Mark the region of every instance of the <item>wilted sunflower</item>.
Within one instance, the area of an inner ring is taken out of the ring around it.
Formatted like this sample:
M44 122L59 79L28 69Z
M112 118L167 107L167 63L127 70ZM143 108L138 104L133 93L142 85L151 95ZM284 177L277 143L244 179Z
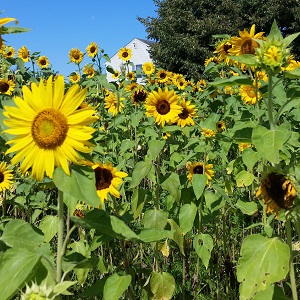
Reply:
M80 157L77 152L87 153L92 152L90 140L95 129L87 125L96 121L95 111L91 106L83 109L77 109L85 98L87 92L84 88L82 91L78 85L73 85L64 95L64 76L58 75L53 83L51 75L45 83L41 80L39 84L31 83L31 90L26 86L22 86L23 98L15 97L14 100L17 107L9 106L4 106L4 115L8 118L3 121L8 128L5 132L16 136L6 143L14 145L6 151L7 154L17 152L10 162L14 165L21 162L20 169L23 174L30 168L32 169L32 177L40 181L44 178L44 172L48 177L52 178L55 166L61 166L66 174L70 174L68 162L72 162L76 163Z
M80 64L82 61L84 57L84 53L79 50L81 49L76 48L72 48L69 52L69 57L71 62L78 64Z
M0 94L2 94L11 95L15 87L15 83L11 80L5 79L0 79Z
M182 111L182 107L178 103L179 98L177 94L176 94L174 90L169 91L167 87L163 91L160 87L157 91L152 91L148 96L145 103L146 113L147 116L154 116L154 121L163 127L166 122L174 123L179 115Z
M46 56L40 56L37 61L38 66L43 69L43 68L47 68L48 67L50 63L48 57Z
M258 42L254 39L264 40L264 32L260 32L255 34L255 25L253 24L249 32L245 29L243 30L245 31L239 31L239 37L231 37L229 42L230 42L232 46L233 47L229 49L229 54L232 55L254 54L255 54L255 49L259 47L259 46Z
M98 47L97 43L93 42L91 42L86 48L87 53L89 57L93 58L97 55L98 51Z
M118 190L119 185L123 182L122 179L128 176L128 174L124 172L118 171L117 168L113 167L111 163L95 163L92 167L95 173L96 187L97 193L100 199L102 204L104 204L104 201L108 199L108 193L117 198L120 198L120 194Z
M216 130L219 132L224 132L222 131L226 130L226 125L224 121L218 121L216 124Z
M24 63L25 62L28 62L30 57L30 54L28 50L25 46L22 46L18 51L18 57L22 59Z
M12 170L9 170L7 165L6 162L2 162L4 161L0 162L0 192L2 192L8 189L12 183L13 177Z
M202 133L205 138L208 138L215 137L216 133L216 131L209 129L203 127L202 129Z
M77 72L72 72L69 76L69 80L72 84L77 83L80 81L80 74Z
M255 85L249 86L251 85L241 85L240 88L239 93L243 102L246 104L250 104L253 105L263 97L258 89L260 86L261 85L260 82L257 82L257 89Z
M262 179L261 184L256 194L256 197L262 198L264 203L267 207L267 212L272 213L278 216L279 211L282 209L287 210L291 210L294 205L294 201L297 195L297 191L289 178L285 175L274 172L271 172Z
M131 100L132 98L132 102L136 105L141 105L139 104L144 103L147 97L147 93L146 89L142 86L139 86L139 87L133 90Z
M205 174L207 177L207 181L206 183L207 185L210 180L211 182L213 175L214 177L213 165L211 164L205 164L205 166L203 162L195 162L191 163L187 163L186 166L188 173L187 177L189 181L192 181L192 178L194 174Z
M179 103L179 104L182 108L182 112L179 114L178 115L176 121L177 125L183 128L183 127L188 126L194 126L195 123L194 122L193 118L197 117L197 113L196 115L197 110L195 105L191 105L191 102L184 99L182 99Z
M155 72L155 68L153 63L151 62L146 62L142 65L142 69L143 71L146 75L150 75L154 73Z
M126 61L130 60L130 59L132 55L132 50L130 48L124 47L120 49L118 53L118 57L122 60Z
M122 111L124 106L123 102L124 98L123 97L119 97L119 94L117 95L114 93L110 91L109 92L105 97L105 108L107 108L109 112L113 114L113 116L117 115L118 113Z

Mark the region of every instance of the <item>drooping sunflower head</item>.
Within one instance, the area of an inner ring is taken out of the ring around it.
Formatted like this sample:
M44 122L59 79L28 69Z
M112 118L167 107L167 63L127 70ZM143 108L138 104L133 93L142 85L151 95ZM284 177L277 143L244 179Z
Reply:
M207 183L206 181L207 185L210 180L211 182L213 175L214 177L213 165L211 164L205 164L202 162L194 162L192 163L188 163L187 162L186 167L188 171L187 177L189 181L192 181L192 178L194 174L202 174L207 176Z
M118 169L114 167L113 167L111 163L97 163L92 166L92 167L95 173L96 187L97 193L99 197L102 204L104 204L104 201L108 199L108 194L109 194L117 198L120 198L120 194L118 190L118 187L123 183L122 178L124 178L128 176L128 174L124 172L118 171Z
M18 57L22 59L24 62L28 62L30 58L30 54L28 50L25 46L22 46L18 51Z
M182 111L178 115L176 119L176 121L177 125L183 128L183 127L188 126L194 126L195 124L194 120L192 119L197 117L197 110L195 105L192 105L190 101L186 101L185 99L181 99L180 103L178 104L182 107Z
M207 66L211 63L213 63L218 64L220 61L219 57L215 56L205 59L204 65Z
M43 69L48 67L50 64L49 60L47 56L40 56L37 61L38 66Z
M77 72L72 72L69 76L69 81L73 84L78 83L80 80L80 74Z
M153 116L155 122L163 127L167 123L172 123L176 122L177 117L182 111L182 107L178 103L179 98L177 94L176 94L174 90L169 90L166 87L163 91L160 87L157 91L152 91L148 96L145 103L146 113L147 116Z
M262 199L267 208L267 212L275 214L277 217L280 210L290 210L293 208L295 200L297 196L297 192L295 187L290 178L285 175L275 172L268 173L262 180L255 197L262 198Z
M86 64L83 68L83 72L86 76L87 75L88 78L90 78L94 77L95 73L95 69L94 69L93 65L89 64L87 66Z
M146 89L142 86L139 86L139 87L133 90L131 100L132 98L132 102L136 105L140 105L140 104L145 102L147 97L147 93Z
M2 192L8 189L10 189L9 188L13 182L13 177L12 170L9 170L8 166L5 161L4 163L3 161L1 162L0 163L0 192Z
M123 104L124 97L121 97L120 94L116 94L113 92L109 91L109 92L105 97L105 108L107 108L110 113L114 116L121 112L122 111L124 107L124 102Z
M7 154L17 152L11 161L14 165L21 162L20 169L23 174L31 168L32 172L32 177L40 181L44 178L44 172L48 177L52 178L55 166L61 166L65 173L70 175L69 166L69 162L77 163L80 156L78 152L84 153L88 153L92 151L90 139L95 130L90 125L98 119L95 115L96 111L91 107L79 109L80 105L84 100L86 95L86 89L81 90L78 85L74 85L65 93L64 77L58 74L53 82L51 75L45 83L41 79L40 84L32 83L30 90L26 85L22 87L23 99L18 97L13 98L18 107L8 106L4 106L4 114L6 118L3 122L9 128L4 131L15 136L15 137L6 143L12 146L6 152Z
M196 86L197 90L201 92L206 88L207 84L205 80L203 79L201 79L197 81Z
M11 95L16 85L12 80L10 80L3 78L4 79L0 79L0 94L2 94Z
M146 75L150 75L154 73L155 72L155 68L153 63L151 62L146 62L142 65L142 69L143 71Z
M69 52L69 57L71 62L78 64L80 64L82 61L84 57L84 53L79 50L81 49L76 48L72 48Z
M118 57L122 60L127 61L131 59L132 54L132 50L130 48L124 47L120 49L118 53Z
M224 121L218 121L216 124L216 128L217 132L224 132L222 131L226 130L226 125Z
M86 48L87 53L89 57L94 58L98 53L98 47L97 43L93 42L91 42Z

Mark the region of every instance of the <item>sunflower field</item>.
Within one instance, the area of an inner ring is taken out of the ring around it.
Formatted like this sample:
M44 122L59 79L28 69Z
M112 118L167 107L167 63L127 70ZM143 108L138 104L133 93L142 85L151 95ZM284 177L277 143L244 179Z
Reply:
M109 66L103 71L102 62L110 59L96 42L92 42L83 50L74 47L68 54L75 71L66 78L53 71L49 58L24 46L17 50L0 38L1 160L0 165L0 299L102 299L106 300L125 299L186 299L297 300L300 287L300 203L300 133L300 63L292 55L292 43L299 33L283 37L274 20L270 33L255 32L255 26L239 31L236 36L226 36L217 40L213 57L206 59L203 78L187 78L146 62L139 73L131 71L131 49L121 48L118 54L124 65L118 71ZM0 35L25 31L18 26L7 26L15 18L1 18ZM108 82L104 71L112 73L115 80ZM83 66L83 57L88 57L90 62Z

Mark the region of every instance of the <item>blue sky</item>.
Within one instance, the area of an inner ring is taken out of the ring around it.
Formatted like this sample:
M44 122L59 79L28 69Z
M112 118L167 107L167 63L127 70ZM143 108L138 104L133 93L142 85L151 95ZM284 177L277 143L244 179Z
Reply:
M157 9L152 0L129 0L125 1L117 0L106 1L102 0L61 0L39 1L35 0L23 1L2 0L0 10L2 13L0 17L13 17L19 20L18 26L32 29L29 32L18 34L5 35L6 44L13 46L16 50L24 45L28 48L31 53L36 52L41 52L41 55L47 55L54 69L55 70L66 76L77 69L76 64L68 64L69 60L68 54L71 48L78 48L85 53L86 46L91 42L94 41L110 56L114 55L119 49L127 44L136 37L145 39L147 37L146 28L137 19L137 17L157 16L156 9ZM91 62L86 56L83 64ZM4 26L14 26L14 23L9 23Z

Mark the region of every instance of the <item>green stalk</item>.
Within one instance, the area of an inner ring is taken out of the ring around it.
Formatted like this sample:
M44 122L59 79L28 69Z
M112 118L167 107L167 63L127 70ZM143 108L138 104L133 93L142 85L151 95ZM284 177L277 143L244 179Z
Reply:
M272 88L273 90L272 83L272 72L268 72L268 99L267 103L268 117L271 131L275 129L275 126L273 118L273 110L272 93Z
M57 264L56 277L57 283L61 282L62 272L62 266L63 246L63 236L64 226L63 207L63 193L59 189L58 194L58 223L57 250L57 259L56 266Z
M286 217L286 229L287 239L287 243L290 249L290 253L289 270L290 280L292 292L293 300L298 300L297 289L295 277L295 274L293 260L292 239L291 226L290 216L288 214Z

